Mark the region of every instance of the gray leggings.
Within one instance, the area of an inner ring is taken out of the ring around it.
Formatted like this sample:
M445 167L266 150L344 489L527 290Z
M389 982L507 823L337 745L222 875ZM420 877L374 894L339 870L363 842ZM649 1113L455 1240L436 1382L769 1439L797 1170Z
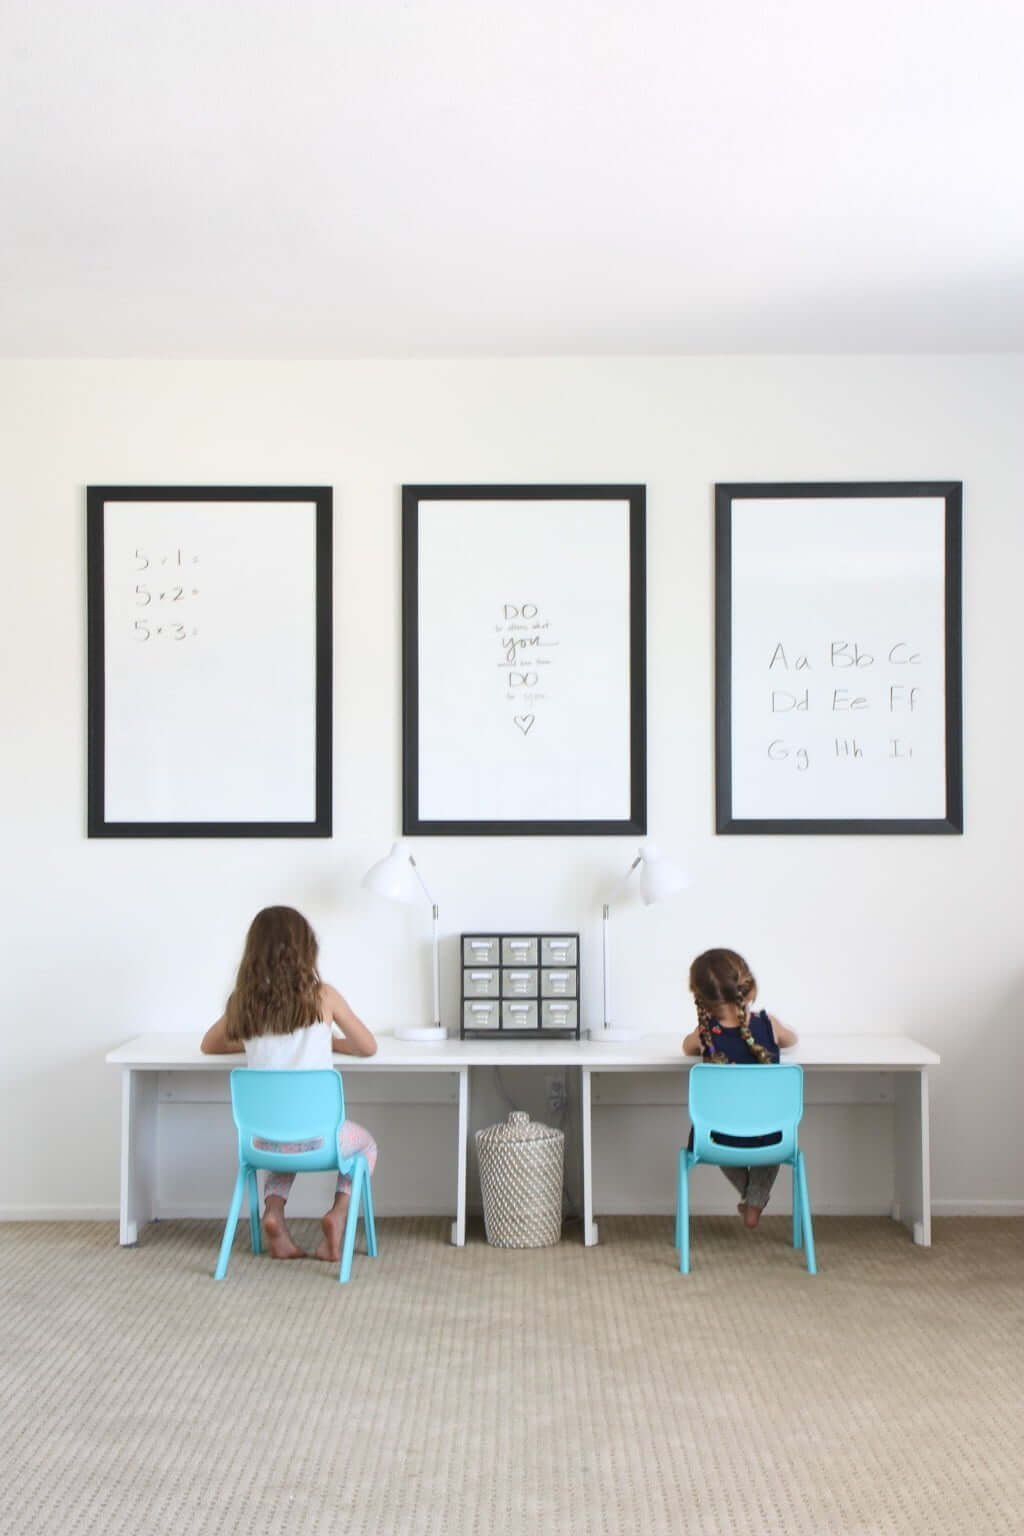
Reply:
M722 1171L740 1194L742 1202L761 1210L767 1205L772 1188L779 1171L779 1165L761 1165L748 1168L720 1165Z

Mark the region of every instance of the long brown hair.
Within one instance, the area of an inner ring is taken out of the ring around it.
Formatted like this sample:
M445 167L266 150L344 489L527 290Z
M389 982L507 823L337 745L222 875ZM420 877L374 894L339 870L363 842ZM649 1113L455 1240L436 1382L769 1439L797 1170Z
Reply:
M288 1035L319 1020L321 1011L321 979L318 973L318 943L310 924L297 910L284 906L272 906L259 911L249 927L235 985L225 1008L226 1032L230 1040L245 1040L264 1035Z
M698 956L691 964L689 983L696 1007L703 1060L725 1065L730 1059L715 1046L712 1030L717 1008L728 1005L737 1009L740 1034L753 1058L761 1064L772 1064L774 1059L769 1051L755 1040L750 1029L749 1008L757 993L756 980L742 956L728 949L711 949Z

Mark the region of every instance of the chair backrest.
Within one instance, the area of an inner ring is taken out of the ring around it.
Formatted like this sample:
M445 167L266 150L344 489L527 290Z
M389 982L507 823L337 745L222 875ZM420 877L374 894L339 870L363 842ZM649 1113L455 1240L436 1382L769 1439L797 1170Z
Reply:
M243 1068L233 1070L230 1075L232 1110L239 1137L239 1162L249 1166L281 1171L314 1171L338 1167L338 1130L345 1117L344 1093L340 1074L333 1069L287 1070ZM255 1141L284 1145L317 1142L318 1146L302 1152L276 1152L254 1145Z
M689 1083L689 1110L694 1132L694 1153L697 1160L727 1166L754 1166L792 1161L797 1149L797 1129L803 1113L803 1070L798 1064L725 1064L697 1063L691 1068ZM770 1145L750 1146L751 1139L771 1137Z

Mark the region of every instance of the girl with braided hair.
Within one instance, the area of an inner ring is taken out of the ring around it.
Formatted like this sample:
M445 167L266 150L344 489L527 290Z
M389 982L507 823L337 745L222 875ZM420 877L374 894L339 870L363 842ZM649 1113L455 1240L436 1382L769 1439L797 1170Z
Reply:
M245 1054L248 1069L329 1069L336 1054L364 1057L373 1055L377 1048L374 1036L338 991L319 976L317 937L305 917L292 907L274 906L260 910L249 927L235 985L221 1017L204 1035L200 1049L206 1054ZM305 1256L291 1236L285 1217L285 1204L296 1175L272 1171L266 1176L263 1233L272 1259L293 1259ZM320 1220L324 1236L314 1256L338 1264L351 1189L351 1178L339 1174L333 1204ZM339 1148L344 1157L359 1151L365 1155L372 1174L378 1151L371 1133L347 1118L338 1129ZM318 1142L277 1144L259 1141L255 1144L270 1151L300 1152L314 1149Z
M743 957L728 949L711 949L698 956L690 966L689 983L697 1014L697 1028L683 1039L683 1052L714 1064L777 1063L781 1049L795 1044L798 1036L765 1011L751 1012L757 993L756 981ZM776 1166L722 1167L722 1171L740 1192L739 1213L748 1229L756 1228L778 1173Z

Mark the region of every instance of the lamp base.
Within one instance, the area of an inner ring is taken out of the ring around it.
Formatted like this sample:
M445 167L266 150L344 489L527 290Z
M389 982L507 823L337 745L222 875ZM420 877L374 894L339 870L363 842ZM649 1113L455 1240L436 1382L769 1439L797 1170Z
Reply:
M642 1032L638 1029L626 1026L607 1025L602 1027L591 1028L588 1033L590 1043L626 1043L638 1040L641 1036Z
M431 1044L444 1042L448 1037L446 1028L441 1025L426 1027L402 1027L395 1030L393 1035L396 1039L408 1042Z

